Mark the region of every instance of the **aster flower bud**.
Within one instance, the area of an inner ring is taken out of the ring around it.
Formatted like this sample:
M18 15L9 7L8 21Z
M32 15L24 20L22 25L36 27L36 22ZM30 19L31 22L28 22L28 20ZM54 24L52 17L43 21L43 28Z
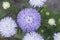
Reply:
M56 20L52 18L48 20L48 24L51 25L56 25L55 21Z
M4 10L5 9L8 9L10 7L10 3L8 2L3 2L2 6Z

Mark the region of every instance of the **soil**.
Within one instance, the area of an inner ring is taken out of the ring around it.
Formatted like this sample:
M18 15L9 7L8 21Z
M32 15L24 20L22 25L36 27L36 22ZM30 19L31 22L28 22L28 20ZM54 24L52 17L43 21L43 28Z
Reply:
M46 4L50 10L60 10L60 0L47 0Z

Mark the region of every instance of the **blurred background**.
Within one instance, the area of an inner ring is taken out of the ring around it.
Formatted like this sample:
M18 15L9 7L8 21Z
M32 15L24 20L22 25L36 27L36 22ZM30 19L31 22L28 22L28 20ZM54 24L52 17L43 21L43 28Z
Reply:
M38 10L42 17L42 22L41 27L36 31L39 33L43 36L45 40L54 40L53 37L54 33L60 32L60 0L47 0L47 1L44 6L40 8L36 7L37 11ZM29 5L28 1L30 0L0 0L0 20L5 17L10 16L16 21L18 12L25 8L34 8L30 5ZM17 28L17 34L9 38L5 38L0 35L0 40L22 40L22 39L25 34L26 33L21 30L19 29L21 28ZM6 1L10 3L10 8L6 9L7 10L3 9L2 5L4 1L5 2ZM51 18L55 19L56 23L57 24L52 26L48 24L48 20Z

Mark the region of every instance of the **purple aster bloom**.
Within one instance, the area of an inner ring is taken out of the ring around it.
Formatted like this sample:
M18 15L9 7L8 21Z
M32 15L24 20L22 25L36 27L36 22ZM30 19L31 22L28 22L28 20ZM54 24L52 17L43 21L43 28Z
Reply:
M19 25L20 28L24 31L29 32L37 30L41 24L41 17L39 13L36 9L29 8L25 8L27 9L22 9L24 10L20 11L17 17L17 21Z

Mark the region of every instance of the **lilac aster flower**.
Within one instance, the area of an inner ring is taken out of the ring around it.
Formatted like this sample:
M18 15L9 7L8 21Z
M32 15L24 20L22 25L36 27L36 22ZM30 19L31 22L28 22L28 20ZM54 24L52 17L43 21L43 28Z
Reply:
M29 4L34 7L42 7L45 3L47 0L29 0Z
M29 32L31 33L27 33L24 37L23 40L44 40L42 36L39 34L35 32Z
M0 34L5 37L10 37L14 35L15 33L16 35L16 31L15 27L17 27L17 26L14 20L10 17L6 17L6 18L1 19L0 24Z
M24 10L20 11L17 17L17 21L19 25L20 28L24 31L29 32L37 30L41 24L41 17L39 13L36 9L29 8L25 8L27 9L22 9Z
M54 40L60 40L60 33L54 33L54 37L53 35Z

